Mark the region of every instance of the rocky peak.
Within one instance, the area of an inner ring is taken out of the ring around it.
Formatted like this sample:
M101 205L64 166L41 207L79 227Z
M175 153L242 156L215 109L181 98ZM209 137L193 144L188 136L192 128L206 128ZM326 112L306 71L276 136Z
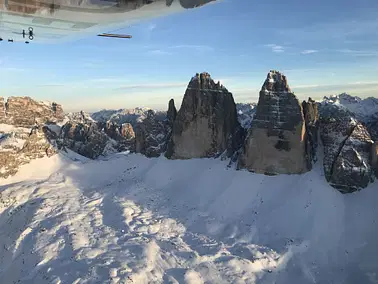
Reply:
M135 133L133 128L131 124L129 123L125 123L121 125L121 136L128 140L136 138L135 137Z
M227 148L229 156L235 149L238 140L235 135L240 127L240 125L237 119L236 106L232 94L224 87L220 84L216 84L209 74L205 72L200 74L197 73L191 80L185 93L181 107L173 124L172 139L169 144L166 157L184 159L206 157L211 157L223 153Z
M109 137L100 129L96 123L89 123L89 124L80 122L68 121L62 128L60 135L60 140L59 142L61 147L66 147L86 157L93 159L97 158L103 154L109 140Z
M302 106L295 95L291 93L285 76L279 72L275 71L270 71L261 90L255 116L251 127L248 132L243 149L243 152L239 159L238 168L245 168L254 172L270 174L297 174L302 173L308 170L306 158L305 145L305 134L306 132Z
M75 112L69 113L68 112L67 117L70 121L80 123L94 123L95 121L91 118L89 114L83 111L78 111L80 112Z
M157 118L154 111L147 111L147 117L142 121L138 122L135 131L135 148L137 153L140 153L149 157L158 157L161 153L165 152L167 144L167 125L165 121L162 121Z
M49 157L56 153L56 148L52 145L56 143L54 140L56 137L55 133L45 126L36 126L31 129L28 128L8 126L6 130L2 129L0 137L0 178L6 178L17 173L18 169L21 165L29 163L32 159L41 158L47 156Z
M175 120L177 115L177 111L175 106L174 99L170 99L168 106L167 117L167 118L169 122L169 123L173 125L174 120Z
M280 93L282 94L287 93L291 93L291 90L288 84L286 76L279 72L274 70L273 70L268 73L268 74L266 79L262 87L262 91L276 93Z
M376 177L378 178L378 141L376 141L372 147L371 156L372 165L373 169L375 172Z
M210 74L206 72L201 72L203 73L196 73L196 75L192 77L191 81L189 83L188 88L192 89L201 90L211 89L212 90L225 90L224 86L218 81L217 83L212 79Z
M4 103L4 98L0 98L0 120L1 122L17 126L31 127L37 124L54 123L63 121L64 117L64 113L62 107L58 104L54 102L53 103L45 102L38 102L34 100L29 97L9 97L6 103Z
M336 158L333 162L329 178L329 183L343 193L349 193L366 187L371 182L373 173L373 169L370 162L371 156L371 150L373 146L373 142L365 126L360 123L353 127L352 132L342 144L341 143L340 149Z
M0 123L6 123L6 110L5 105L6 107L5 101L3 97L0 97Z
M305 139L306 157L308 170L312 168L312 164L317 160L316 154L318 143L319 118L318 104L313 100L310 97L307 102L303 100L302 105L306 130Z
M238 120L241 125L244 129L249 129L251 126L254 116L256 112L256 108L257 104L255 103L237 103L236 105Z

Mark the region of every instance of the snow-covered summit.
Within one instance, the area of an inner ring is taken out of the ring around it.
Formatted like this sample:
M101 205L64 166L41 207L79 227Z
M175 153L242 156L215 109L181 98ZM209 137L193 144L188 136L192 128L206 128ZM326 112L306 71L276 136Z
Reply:
M83 111L79 111L81 112L71 112L66 115L67 118L71 121L73 121L81 123L86 123L95 122L95 120L91 118L90 114L87 113Z
M147 116L148 112L152 110L155 114L156 118L163 121L166 117L166 112L156 110L146 107L137 107L132 109L127 109L109 110L105 109L91 114L91 118L99 122L105 122L109 121L119 123L117 124L130 123L135 127L138 122L142 122Z
M370 121L372 117L378 117L378 98L370 97L363 99L357 96L352 96L346 93L343 93L339 95L333 95L328 97L324 96L322 104L333 104L342 108L344 108L352 113L361 121L366 122Z
M286 76L281 73L280 72L275 70L271 70L268 74L266 79L262 87L262 91L265 92L270 93L268 92L277 93L291 93L291 90L288 84Z
M250 128L255 114L256 112L256 108L257 104L255 103L237 103L236 106L238 120L241 125L244 129L246 129Z

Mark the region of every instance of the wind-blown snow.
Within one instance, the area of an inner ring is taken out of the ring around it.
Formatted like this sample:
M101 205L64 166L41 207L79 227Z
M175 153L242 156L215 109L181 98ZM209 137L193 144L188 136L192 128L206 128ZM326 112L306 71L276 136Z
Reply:
M163 158L149 159L140 155L120 153L101 161L91 161L71 152L33 161L22 167L15 176L1 181L0 194L0 283L132 283L376 283L378 276L378 239L377 216L378 186L376 182L359 193L343 195L328 185L324 179L320 161L312 172L301 175L266 176L227 168L227 162L214 159L170 160Z

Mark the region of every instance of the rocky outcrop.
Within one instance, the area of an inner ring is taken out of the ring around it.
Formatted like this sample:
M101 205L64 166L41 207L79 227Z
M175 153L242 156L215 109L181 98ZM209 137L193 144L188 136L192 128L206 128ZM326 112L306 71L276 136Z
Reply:
M96 123L86 123L88 124L74 122L70 121L65 124L62 128L60 136L60 147L66 147L88 158L95 159L102 155L106 149L109 138L104 132L99 129Z
M64 120L64 113L61 105L54 103L50 103L38 102L34 100L29 97L9 97L5 106L5 115L4 115L1 107L5 104L3 98L0 102L0 120L10 125L26 127L31 127L39 124L52 123L56 123Z
M336 105L329 103L323 103L320 107L320 137L322 141L324 149L324 154L323 163L325 176L328 181L331 179L333 165L339 154L343 145L350 135L357 124L357 120L355 119L353 114L349 111Z
M160 120L155 117L155 114L152 110L147 113L147 117L143 121L138 123L135 130L135 138L136 152L144 155L148 157L158 157L162 153L166 151L167 141L167 124L163 121Z
M80 112L71 112L67 114L67 116L68 120L72 122L88 124L89 123L93 123L97 122L93 119L91 117L89 114L83 111L78 111Z
M222 153L226 150L229 157L240 147L240 125L237 119L236 106L232 94L223 86L219 82L215 83L209 74L205 72L193 77L190 82L185 93L181 107L173 124L172 137L167 150L166 157L174 159L183 159L207 157L213 157Z
M288 85L286 77L282 74L276 71L270 71L261 89L255 116L253 120L252 126L249 130L243 147L243 151L238 162L238 169L245 168L253 172L269 174L299 174L307 171L305 133L306 135L305 121L302 110L302 107L296 96L291 91Z
M169 102L168 106L167 117L168 122L171 127L173 127L173 124L176 118L177 114L177 110L175 106L174 99L171 99Z
M378 179L378 142L376 141L372 147L371 156L372 166L376 176Z
M32 160L38 158L49 157L55 154L57 150L53 145L56 135L45 126L36 126L31 129L23 128L14 128L1 134L0 143L0 178L6 178L9 176L16 174L20 166L28 163Z
M367 128L356 119L354 113L344 107L325 101L320 106L320 136L322 140L324 149L324 157L323 162L325 177L329 183L343 193L347 193L362 189L368 185L372 178L373 170L371 163L371 154L373 142Z
M5 101L3 97L0 97L0 123L6 123L6 116Z
M135 133L131 124L129 123L125 123L121 125L121 129L120 133L121 137L122 137L128 140L133 139L135 139Z
M122 151L129 150L133 152L135 151L135 134L132 125L129 123L125 123L121 125L119 125L115 122L108 121L104 127L104 131L109 137L117 142L116 149L117 147L117 151Z
M306 155L307 169L311 169L313 164L317 159L316 154L318 143L319 118L318 105L315 101L309 98L307 102L303 100L302 105L306 129L305 138L305 145Z
M353 129L351 134L345 141L336 159L333 164L329 181L332 186L344 193L348 193L356 191L366 187L371 182L373 171L370 162L371 151L373 144L373 142L366 128L362 124L358 123Z

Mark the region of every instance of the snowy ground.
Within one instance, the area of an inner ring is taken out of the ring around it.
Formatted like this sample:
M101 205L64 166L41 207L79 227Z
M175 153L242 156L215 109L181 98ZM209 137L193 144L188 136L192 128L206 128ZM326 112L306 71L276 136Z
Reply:
M60 154L50 158L40 159L22 167L17 175L2 182L0 189L0 283L249 283L378 283L378 205L378 183L373 184L359 193L343 195L329 186L324 179L320 165L311 172L301 175L265 176L227 168L227 162L213 159L169 160L163 158L149 159L140 155L118 154L103 161L89 161L77 156L74 162L71 157Z

